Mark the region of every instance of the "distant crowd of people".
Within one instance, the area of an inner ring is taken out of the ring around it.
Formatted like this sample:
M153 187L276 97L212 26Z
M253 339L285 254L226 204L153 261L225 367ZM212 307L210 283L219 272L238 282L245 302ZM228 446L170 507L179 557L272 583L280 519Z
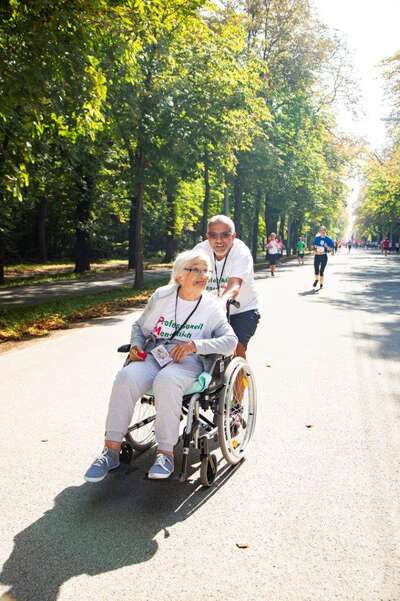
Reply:
M347 241L332 239L327 236L327 232L325 227L321 226L319 233L315 237L311 246L307 244L303 236L299 237L296 243L296 252L299 265L304 265L304 257L307 247L314 252L314 263L315 279L313 284L314 290L319 282L319 289L323 288L324 273L328 260L328 254L334 254L345 248L350 253L353 247L357 248L374 249L380 248L382 252L385 256L392 252L400 253L400 241L393 242L386 236L383 240L374 242L368 242L359 240L351 239ZM273 232L266 238L264 246L271 276L275 277L277 265L285 247L283 243L277 234Z

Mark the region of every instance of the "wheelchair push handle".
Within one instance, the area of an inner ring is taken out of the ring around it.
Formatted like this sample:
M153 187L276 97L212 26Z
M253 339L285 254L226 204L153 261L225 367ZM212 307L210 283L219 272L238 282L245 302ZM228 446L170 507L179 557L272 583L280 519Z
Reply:
M230 312L232 304L235 308L240 308L240 302L237 301L233 299L228 299L226 303L226 313L228 321L229 323L230 319Z

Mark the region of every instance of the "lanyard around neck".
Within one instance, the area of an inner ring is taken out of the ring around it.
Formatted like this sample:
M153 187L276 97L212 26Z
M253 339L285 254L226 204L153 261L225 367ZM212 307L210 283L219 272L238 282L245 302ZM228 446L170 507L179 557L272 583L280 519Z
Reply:
M220 294L220 286L224 271L227 260L232 247L231 247L225 257L220 276L218 279L217 269L217 258L215 254L214 252L214 263L215 275L217 287L217 295L219 298Z
M181 331L188 322L197 309L202 299L202 295L201 295L192 311L190 313L185 320L171 335L168 340L169 342L173 340ZM178 299L180 287L177 290L176 296L175 307L175 328L177 324L177 313Z

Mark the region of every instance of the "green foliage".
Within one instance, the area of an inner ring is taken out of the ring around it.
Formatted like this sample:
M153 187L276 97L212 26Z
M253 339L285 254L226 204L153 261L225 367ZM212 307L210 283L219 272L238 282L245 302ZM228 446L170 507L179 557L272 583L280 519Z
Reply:
M385 69L384 74L387 84L387 96L393 107L393 115L388 123L388 131L391 143L381 158L377 155L370 156L364 167L364 183L359 200L356 217L356 226L359 237L365 237L371 239L379 239L391 235L392 241L400 239L400 53L398 52L384 62Z
M350 141L337 137L332 109L333 99L350 90L343 45L315 20L307 0L258 0L210 3L199 0L71 0L32 1L10 0L2 4L0 22L0 268L4 243L8 260L66 257L80 254L81 268L85 268L85 251L93 258L128 255L128 235L143 218L143 229L134 244L144 243L145 254L163 255L172 239L174 251L194 244L199 239L205 206L210 214L223 211L225 187L232 208L235 185L240 182L242 213L242 236L250 245L255 234L261 240L275 218L286 238L314 230L322 219L337 234L343 226L347 173L352 156ZM255 215L256 198L262 199L259 215ZM143 206L137 201L142 192ZM255 217L260 227L254 229Z

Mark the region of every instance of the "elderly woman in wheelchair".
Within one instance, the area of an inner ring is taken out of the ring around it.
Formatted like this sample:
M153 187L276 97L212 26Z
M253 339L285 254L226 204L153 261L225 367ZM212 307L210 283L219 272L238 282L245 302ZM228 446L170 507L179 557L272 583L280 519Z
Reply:
M155 461L148 474L149 479L167 479L174 471L174 447L178 440L182 412L188 416L183 437L183 455L182 480L186 477L188 449L193 442L200 450L202 462L201 477L203 484L208 485L214 480L217 468L215 455L210 454L209 443L217 437L226 460L232 464L239 462L252 433L255 419L255 388L252 373L246 361L239 357L231 360L238 341L228 321L225 309L216 298L205 292L210 266L208 257L201 250L182 252L175 260L170 284L156 290L139 319L133 324L130 344L118 349L129 354L124 366L116 375L109 402L104 449L85 474L86 482L98 482L104 479L110 471L119 467L121 461L130 461L134 450L146 450L156 442L158 446ZM199 414L200 407L206 411L210 410L215 414L213 419Z

